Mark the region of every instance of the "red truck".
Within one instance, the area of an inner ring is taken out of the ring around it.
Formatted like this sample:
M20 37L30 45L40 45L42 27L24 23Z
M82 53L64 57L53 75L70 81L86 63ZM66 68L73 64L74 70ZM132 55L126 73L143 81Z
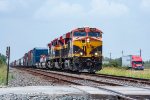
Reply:
M137 55L129 55L127 56L123 56L122 59L122 67L126 67L135 69L144 70L144 65L142 64L144 64L142 59L143 58Z

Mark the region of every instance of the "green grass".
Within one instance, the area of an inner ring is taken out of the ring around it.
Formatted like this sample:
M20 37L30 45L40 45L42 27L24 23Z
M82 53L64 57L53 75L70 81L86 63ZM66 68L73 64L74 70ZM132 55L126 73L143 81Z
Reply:
M0 64L0 85L4 85L6 82L6 72L7 68L6 65L2 64L1 66Z
M125 76L129 77L138 78L150 79L150 69L138 70L128 70L123 68L109 67L103 67L103 69L102 70L97 72L97 73L106 74L120 76Z

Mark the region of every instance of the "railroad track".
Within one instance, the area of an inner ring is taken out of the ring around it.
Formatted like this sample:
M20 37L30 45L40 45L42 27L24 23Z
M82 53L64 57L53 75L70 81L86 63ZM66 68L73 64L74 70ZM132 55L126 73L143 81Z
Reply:
M98 85L102 85L117 86L123 86L112 82L104 82L92 79L89 77L82 77L73 75L69 75L61 73L50 71L38 69L26 68L21 68L21 70L22 70L33 73L33 74L37 73L35 74L41 75L45 77L48 77L56 79L62 81L72 84L77 85L88 85L88 84L84 84L80 81L86 81L88 83L88 82L92 82L94 84Z
M39 69L25 68L18 68L24 71L31 72L29 73L35 74L46 77L48 77L56 79L60 81L66 82L74 85L86 85L92 87L97 88L101 90L109 92L113 94L119 98L119 99L128 100L137 100L135 99L117 91L116 91L109 89L101 87L102 83L103 85L112 86L124 86L116 83L110 82L105 82L97 80L95 80L89 77L104 77L106 78L104 74L103 75L95 74L89 74L91 75L87 74L88 75L84 74L85 75L87 76L85 77L83 77L81 73L80 75L67 73L64 74L64 72L59 72L44 70ZM74 80L86 81L95 83L98 85L84 84L76 81ZM107 78L111 78L114 77L109 75L108 74ZM112 78L114 79L115 79L117 78Z
M70 80L82 80L92 82L99 84L109 85L114 86L124 86L122 85L127 86L124 84L120 83L116 83L112 81L113 82L106 82L102 80L103 79L105 79L110 80L108 79L114 80L121 81L125 83L125 82L129 82L135 84L140 83L145 85L150 86L150 79L133 78L129 77L121 76L108 75L104 74L90 74L84 73L78 74L68 73L53 71L38 69L34 69L34 70L31 68L25 69L27 68L21 68L25 70L26 70L30 71L29 70L33 72L31 73L38 73L42 75L43 73L43 76L46 76L45 74L49 75L47 76L49 77L59 80L65 81L69 83ZM78 83L72 82L71 82L71 84L81 85L83 85ZM56 76L61 76L61 78L59 77ZM101 80L98 79L102 78ZM69 81L67 80L70 79ZM86 85L85 83L84 85Z
M137 83L145 84L150 86L150 79L146 79L136 78L129 77L121 76L110 75L104 74L82 74L84 75L88 75L94 77L92 76L96 77L100 77L109 79L113 79L118 80L130 82Z
M83 84L72 81L73 80L81 80L95 83L100 84L112 86L129 86L121 83L108 82L100 80L97 79L101 78L110 79L123 81L126 82L130 82L135 84L139 83L144 84L150 86L150 80L148 79L133 78L129 77L119 76L110 75L102 74L88 74L84 73L78 74L67 73L61 72L51 71L39 69L34 69L34 70L31 68L25 69L27 68L21 68L23 69L31 72L32 70L32 73L37 73L44 76L50 77L55 79L64 81L65 82L77 85L83 85ZM60 76L62 77L57 77ZM92 78L95 77L94 79ZM86 85L85 83L84 86L85 85Z

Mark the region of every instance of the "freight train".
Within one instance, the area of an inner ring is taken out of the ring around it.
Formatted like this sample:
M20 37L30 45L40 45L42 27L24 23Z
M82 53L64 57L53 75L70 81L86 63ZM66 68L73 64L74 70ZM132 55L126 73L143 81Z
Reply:
M86 72L93 73L97 71L102 69L102 48L103 44L102 37L102 31L96 28L84 27L82 28L78 28L71 31L55 39L49 43L48 44L48 49L44 48L35 48L27 53L20 59L16 61L15 61L10 65L15 66L23 66L41 68L57 69L62 70L69 70L79 72Z

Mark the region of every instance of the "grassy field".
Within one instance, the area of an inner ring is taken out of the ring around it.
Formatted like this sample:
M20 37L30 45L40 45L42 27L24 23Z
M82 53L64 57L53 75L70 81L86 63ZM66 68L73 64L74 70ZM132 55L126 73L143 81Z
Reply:
M4 85L6 82L6 68L7 70L6 65L2 64L1 66L0 64L0 85Z
M98 73L105 74L114 75L121 76L125 76L137 78L141 78L150 79L150 69L138 70L127 70L122 68L108 67L104 67L102 70L97 72Z

